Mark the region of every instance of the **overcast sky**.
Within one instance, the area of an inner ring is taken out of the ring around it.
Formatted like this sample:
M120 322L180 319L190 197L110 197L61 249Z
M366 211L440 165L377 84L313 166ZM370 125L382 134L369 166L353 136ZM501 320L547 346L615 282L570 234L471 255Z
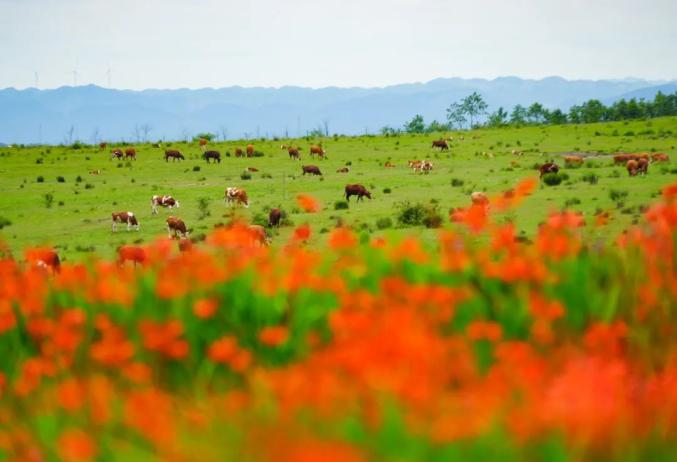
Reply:
M0 0L0 87L33 87L37 70L41 89L73 84L73 70L77 70L77 83L107 86L107 68L112 67L112 87L133 89L158 88L245 86L376 86L429 80L440 77L471 77L492 78L509 75L535 79L555 75L567 78L588 79L635 77L660 80L677 78L677 0L286 0Z

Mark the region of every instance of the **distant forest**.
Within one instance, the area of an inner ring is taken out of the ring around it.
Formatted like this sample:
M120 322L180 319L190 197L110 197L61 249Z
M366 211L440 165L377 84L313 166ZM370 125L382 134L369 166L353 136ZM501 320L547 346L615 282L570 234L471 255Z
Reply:
M400 129L386 126L380 130L383 135L390 135L400 133L427 133L458 129L482 127L493 127L537 125L577 124L652 118L677 115L677 92L670 94L657 93L653 100L621 99L608 106L596 99L591 99L579 105L572 106L567 113L559 109L550 110L536 102L527 107L517 104L509 113L502 107L491 113L487 112L487 104L479 93L475 92L459 101L452 103L447 109L447 122L440 122L435 120L426 125L423 117L417 114Z

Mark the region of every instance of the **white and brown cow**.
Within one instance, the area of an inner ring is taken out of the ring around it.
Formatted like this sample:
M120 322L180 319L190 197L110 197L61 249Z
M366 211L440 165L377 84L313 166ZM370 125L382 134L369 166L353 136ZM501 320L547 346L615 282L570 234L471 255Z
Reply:
M153 195L151 202L152 214L158 214L158 206L166 207L170 209L174 207L179 208L180 204L178 200L174 199L172 196L168 195L158 196L160 195Z
M227 204L231 204L231 203L244 205L245 208L249 207L249 204L247 194L245 190L241 188L231 187L227 187L225 194L225 199Z
M112 215L112 230L114 233L117 229L117 223L127 223L127 230L135 229L137 231L139 230L140 226L136 217L133 212L113 212Z
M168 233L170 238L175 237L184 239L188 237L188 232L185 223L178 217L171 216L166 219Z

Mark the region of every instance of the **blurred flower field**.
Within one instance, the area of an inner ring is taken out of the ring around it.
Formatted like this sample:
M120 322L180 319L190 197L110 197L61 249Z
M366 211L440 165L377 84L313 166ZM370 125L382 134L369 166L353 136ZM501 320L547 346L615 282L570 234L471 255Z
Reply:
M376 461L601 460L654 461L677 459L677 184L664 188L662 198L645 212L644 220L610 244L597 242L590 231L606 224L607 216L585 217L566 211L545 216L532 242L517 238L513 225L494 221L492 213L516 206L536 185L529 179L485 205L452 211L450 227L440 231L438 249L431 253L414 237L391 243L381 238L364 243L348 228L335 228L320 249L303 245L314 230L302 224L284 246L262 247L245 223L215 229L204 242L179 253L176 242L163 239L144 247L142 264L98 260L62 265L58 273L30 263L34 250L25 252L29 263L3 258L0 268L0 460L50 461L139 460L206 461ZM318 208L313 197L298 198L308 214Z

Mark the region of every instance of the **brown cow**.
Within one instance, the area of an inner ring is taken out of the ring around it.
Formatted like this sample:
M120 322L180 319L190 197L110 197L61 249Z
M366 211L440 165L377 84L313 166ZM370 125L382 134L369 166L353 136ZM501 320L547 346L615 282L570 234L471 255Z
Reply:
M237 205L240 204L244 205L245 208L249 207L248 197L246 192L243 188L227 187L225 194L225 199L227 204L234 203Z
M626 168L628 172L629 176L634 176L637 174L638 166L638 161L633 159L631 159L626 162Z
M133 262L134 266L138 264L143 265L146 261L147 257L146 252L143 248L136 246L123 245L117 249L118 257L117 264L122 265L128 261Z
M169 232L169 238L175 237L178 238L184 238L184 239L188 236L188 232L185 223L178 217L171 216L166 219L168 234Z
M539 167L540 177L542 178L544 174L551 173L558 173L559 169L559 167L553 162L547 162L545 163Z
M247 167L247 171L252 172L258 172L259 170L257 168L253 167Z
M160 195L153 195L151 202L152 214L157 214L158 212L157 207L159 206L166 207L170 209L174 207L179 208L180 204L178 200L175 200L172 196L168 195L158 196Z
M123 157L123 152L121 149L117 148L116 148L111 151L111 160L115 158L120 159L124 158Z
M322 174L319 168L319 167L313 165L310 165L306 166L302 166L303 175L305 176L306 173L314 175L318 175L322 176Z
M136 160L136 152L135 148L131 147L130 148L126 148L124 152L125 152L125 159L132 158L130 159Z
M99 146L100 150L104 150L106 149L108 144L106 142L103 142L99 143Z
M277 208L272 208L269 213L269 217L268 226L271 227L279 227L282 215L281 209Z
M371 201L371 195L369 191L362 185L358 184L350 184L345 186L345 194L346 200L348 203L351 196L356 195L358 203L364 196L368 197Z
M252 157L254 154L254 147L252 144L248 144L246 147L247 158L248 157Z
M208 140L204 138L200 138L198 143L201 149L204 150L207 144L208 144Z
M133 228L137 231L139 230L140 226L133 212L113 212L112 215L112 230L114 233L117 229L117 223L127 223L127 231Z
M349 172L349 168L347 167L343 167L336 170L337 173L347 173Z
M210 159L214 159L214 163L218 162L219 164L221 161L221 155L219 151L210 150L205 152L204 151L203 158L207 161L205 162L210 163Z
M323 159L326 159L326 152L322 147L321 145L311 145L310 150L310 156L313 157L316 155Z
M165 159L167 163L169 158L172 158L173 162L177 160L183 160L185 159L181 152L177 150L165 150Z
M289 159L300 160L300 152L301 148L300 147L296 147L284 145L281 145L281 149L287 149L289 155Z
M244 152L241 148L237 147L239 148L235 148L235 157L242 157L244 156Z
M393 168L396 166L389 161L386 161L383 166L386 168Z
M47 248L33 248L25 251L25 257L27 262L35 267L39 268L50 269L54 273L60 273L60 259L57 253L53 249Z
M249 225L248 227L253 243L257 244L260 246L266 246L270 243L264 227L260 225Z
M642 174L645 175L648 173L648 168L649 160L645 158L641 158L637 160L638 167L637 165L637 172Z
M669 162L669 157L667 154L661 153L653 153L651 157L652 162Z
M447 144L446 140L442 139L438 140L436 140L432 141L432 148L439 148L443 151L444 150L448 150L449 148L448 144Z
M569 167L578 166L582 165L584 160L581 156L574 155L572 156L564 156L564 158L565 166Z

